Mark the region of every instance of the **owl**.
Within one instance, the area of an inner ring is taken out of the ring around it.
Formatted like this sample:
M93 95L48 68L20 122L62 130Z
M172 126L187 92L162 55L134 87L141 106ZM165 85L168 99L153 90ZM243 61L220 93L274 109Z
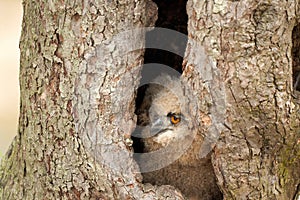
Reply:
M216 180L211 161L210 154L203 158L199 158L199 152L203 138L192 125L192 118L187 111L187 98L184 94L180 79L165 74L158 77L149 85L144 94L144 97L136 112L138 120L137 124L139 127L139 139L137 143L140 148L140 152L147 155L156 154L152 157L148 156L147 160L139 161L139 166L143 165L143 169L147 169L147 165L153 165L151 170L142 170L143 183L149 183L155 185L171 185L178 189L185 195L187 199L194 200L215 200L222 199L222 195L216 183Z

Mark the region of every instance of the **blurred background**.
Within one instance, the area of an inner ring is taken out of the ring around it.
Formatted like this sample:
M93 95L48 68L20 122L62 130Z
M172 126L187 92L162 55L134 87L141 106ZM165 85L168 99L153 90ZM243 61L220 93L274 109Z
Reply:
M21 32L22 10L22 5L21 0L0 0L0 159L4 155L10 144L13 138L17 133L17 129L19 106L19 83L18 79L19 65L19 41Z

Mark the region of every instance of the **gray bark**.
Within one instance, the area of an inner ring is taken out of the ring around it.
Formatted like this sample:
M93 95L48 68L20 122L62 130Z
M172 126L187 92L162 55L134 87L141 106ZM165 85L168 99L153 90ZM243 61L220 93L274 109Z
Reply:
M189 27L188 31L193 41L188 44L186 55L185 75L192 87L202 85L199 93L198 103L199 111L194 114L202 120L209 118L207 135L217 135L218 139L213 152L213 162L219 185L224 195L224 199L291 199L296 198L296 193L299 188L299 104L293 99L292 78L292 69L293 59L291 52L293 42L291 37L294 26L299 22L295 21L299 15L297 8L298 1L209 1L189 1L187 8L189 17ZM212 60L212 70L215 76L208 78L199 65L197 54L197 45L193 44L194 40L203 47ZM214 129L208 128L216 125ZM191 90L199 89L195 87Z
M135 92L139 83L141 66L143 62L144 31L139 33L139 38L130 38L130 34L120 34L127 30L142 27L153 26L157 16L157 7L150 1L96 1L92 0L78 1L52 1L48 2L24 0L24 14L20 46L21 52L20 77L21 103L18 134L2 162L0 169L0 198L5 199L167 199L183 199L180 193L171 186L155 186L143 185L139 169L132 157L133 151L130 145L130 136L135 126L134 106ZM256 1L252 0L238 1L189 0L187 7L189 18L189 40L184 63L185 67L183 77L185 81L187 94L194 94L196 101L192 102L198 108L190 110L199 124L199 130L207 139L202 152L213 150L213 163L219 186L224 195L224 199L293 199L300 187L299 160L300 155L299 134L299 103L293 99L292 76L293 58L291 54L293 29L299 17L297 1ZM209 57L210 62L201 62L199 49ZM127 49L139 49L134 51L124 54ZM202 68L201 63L208 64Z
M1 180L0 195L2 199L158 199L164 199L165 195L180 196L173 190L168 190L169 186L157 188L151 187L144 191L138 169L132 158L132 151L127 148L125 141L134 127L134 90L137 88L143 55L143 50L138 50L127 55L118 55L110 44L105 44L115 35L130 28L135 28L153 25L156 18L157 7L150 1L48 1L24 1L24 14L20 46L21 52L20 82L21 94L21 102L19 132L10 149L2 163L0 176ZM138 38L126 38L123 48L132 45L143 43L144 34ZM94 62L93 56L101 53L100 43L103 47L111 47L100 61Z

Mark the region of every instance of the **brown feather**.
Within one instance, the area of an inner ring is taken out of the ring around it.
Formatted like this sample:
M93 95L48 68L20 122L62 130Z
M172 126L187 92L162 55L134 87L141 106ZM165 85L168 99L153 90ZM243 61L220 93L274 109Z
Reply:
M157 78L154 82L161 84L151 84L145 93L145 96L141 105L137 112L139 125L144 126L142 132L145 136L150 131L151 121L151 116L156 113L166 117L168 113L179 113L186 118L175 126L171 126L172 129L161 135L156 135L152 137L142 139L143 145L144 147L143 152L149 152L157 150L164 147L170 143L174 151L184 147L188 148L179 159L164 168L151 172L143 173L143 180L145 183L149 183L157 185L172 185L179 189L188 199L195 200L213 200L222 199L222 195L217 186L210 156L209 155L201 159L198 156L203 139L201 135L191 129L189 124L190 118L185 109L185 100L179 78L178 81L168 75L164 75ZM187 146L191 136L194 142L188 147ZM172 158L172 155L163 155L165 156L162 160L167 159Z

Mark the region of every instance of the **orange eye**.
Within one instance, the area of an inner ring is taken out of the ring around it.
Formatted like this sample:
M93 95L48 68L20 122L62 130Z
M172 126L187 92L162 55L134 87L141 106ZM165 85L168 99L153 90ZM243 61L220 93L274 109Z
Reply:
M181 118L179 116L173 115L171 117L170 115L170 120L173 125L174 125L178 124L181 120Z

